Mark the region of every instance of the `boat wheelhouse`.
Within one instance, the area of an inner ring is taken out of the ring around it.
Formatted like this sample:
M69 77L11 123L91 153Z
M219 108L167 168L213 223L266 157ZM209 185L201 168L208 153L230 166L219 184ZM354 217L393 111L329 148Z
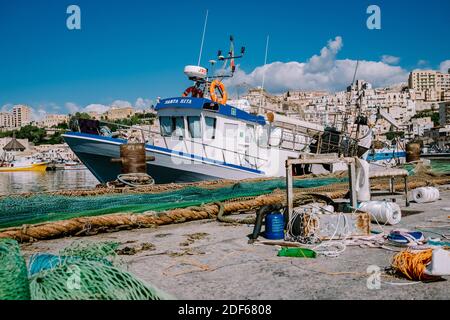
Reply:
M148 172L157 183L186 182L217 179L239 179L275 176L283 176L285 172L285 160L289 158L298 158L300 153L306 151L308 147L324 129L320 126L292 120L283 127L279 126L280 120L278 115L254 115L228 104L220 104L206 98L178 97L161 100L156 107L160 131L156 132L136 127L128 129L140 131L136 136L140 142L145 142L147 156L153 156L156 160L147 163ZM124 139L103 134L102 128L98 126L94 128L80 128L79 132L71 132L64 135L65 140L78 157L102 183L115 180L121 169L119 165L112 163L110 159L119 157L121 144L128 142Z

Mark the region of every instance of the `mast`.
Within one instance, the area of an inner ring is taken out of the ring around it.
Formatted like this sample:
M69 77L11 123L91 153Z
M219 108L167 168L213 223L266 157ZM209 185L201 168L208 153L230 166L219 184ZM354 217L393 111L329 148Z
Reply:
M359 65L359 61L358 59L355 67L355 71L352 80L350 88L350 90L347 102L348 105L350 110L346 110L344 119L343 124L342 130L344 131L344 128L346 132L347 131L348 119L349 111L351 114L351 110L352 104L351 106L353 95L353 87L355 83L356 79L357 72Z
M357 60L357 65L356 63L355 71L353 76L352 85L354 85L356 78L358 68L359 64L359 60Z
M262 110L263 94L265 82L265 74L266 70L264 70L263 74L262 83L261 92L260 107L258 113L260 114ZM268 53L269 39L269 35L267 35L266 45L265 54L264 66L266 66L267 62Z
M202 38L200 50L198 62L198 66L200 66L202 54L204 44L204 40L207 26L208 16L209 10L207 10L206 13L205 21L204 25Z

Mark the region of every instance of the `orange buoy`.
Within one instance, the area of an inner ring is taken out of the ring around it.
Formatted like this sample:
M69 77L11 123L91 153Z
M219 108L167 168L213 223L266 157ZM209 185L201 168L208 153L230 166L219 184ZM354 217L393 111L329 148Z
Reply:
M227 92L223 83L217 79L213 81L210 86L210 92L211 100L220 104L226 104L227 100ZM216 93L216 89L218 89L218 90L221 95L221 99L219 99Z

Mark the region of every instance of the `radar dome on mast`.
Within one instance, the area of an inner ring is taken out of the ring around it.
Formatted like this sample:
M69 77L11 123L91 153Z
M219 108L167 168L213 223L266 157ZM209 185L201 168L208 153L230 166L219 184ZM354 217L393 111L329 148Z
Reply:
M207 69L203 67L199 66L198 66L189 65L184 68L184 72L188 77L190 80L195 81L201 80L206 78L207 76Z

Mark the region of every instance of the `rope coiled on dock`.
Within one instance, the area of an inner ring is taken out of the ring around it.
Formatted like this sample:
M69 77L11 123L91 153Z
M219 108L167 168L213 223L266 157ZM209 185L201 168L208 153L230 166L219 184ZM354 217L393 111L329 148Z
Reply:
M403 251L397 254L393 257L392 266L396 271L411 280L421 281L426 280L432 280L436 278L436 277L425 274L426 266L432 261L432 249L428 249L423 251L415 252L408 250Z
M226 219L225 215L237 212L246 212L254 210L265 205L276 204L285 202L285 194L276 192L270 195L259 196L253 199L241 201L228 202L218 205L215 203L204 205L200 207L192 207L180 209L176 209L164 212L150 212L142 214L113 214L101 216L84 217L48 223L44 223L33 225L26 225L19 227L5 229L0 232L0 238L9 238L14 239L20 242L28 242L72 236L89 236L104 232L110 232L135 229L140 228L148 228L170 224L181 223L198 220L215 218L221 213L222 219L229 220L226 222L237 222ZM295 196L294 203L299 204L313 201L315 196L298 193ZM254 223L254 218L252 217L244 222L249 224Z

